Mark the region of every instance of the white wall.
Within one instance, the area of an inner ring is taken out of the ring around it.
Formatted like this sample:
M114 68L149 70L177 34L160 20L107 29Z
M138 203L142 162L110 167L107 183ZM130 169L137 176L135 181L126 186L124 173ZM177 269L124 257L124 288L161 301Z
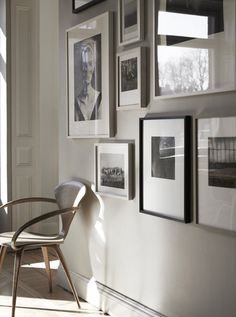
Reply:
M92 193L83 206L83 212L76 217L66 242L63 248L71 271L76 276L92 278L122 294L139 302L144 305L169 317L220 317L224 316L234 317L236 312L235 294L236 290L236 241L234 236L215 230L205 229L192 223L188 225L139 213L139 117L143 117L148 112L177 115L186 114L198 116L236 115L235 101L236 93L232 92L218 94L159 101L152 100L152 50L152 1L145 1L146 6L145 19L145 28L146 41L142 44L148 47L147 74L148 106L147 110L121 111L117 113L117 133L114 139L124 139L135 140L135 198L129 202L113 198L103 198L104 209L101 208L97 199ZM114 43L117 43L117 0L108 0L87 10L80 14L74 15L71 11L71 1L65 0L60 0L59 13L60 59L60 95L59 138L59 177L61 181L74 177L84 179L91 185L94 181L94 167L93 146L97 139L84 140L66 138L66 87L65 30L70 27L108 10L114 11L114 24L115 28ZM117 317L130 315L116 313ZM115 52L121 50L115 45ZM113 312L114 308L110 306L108 310Z

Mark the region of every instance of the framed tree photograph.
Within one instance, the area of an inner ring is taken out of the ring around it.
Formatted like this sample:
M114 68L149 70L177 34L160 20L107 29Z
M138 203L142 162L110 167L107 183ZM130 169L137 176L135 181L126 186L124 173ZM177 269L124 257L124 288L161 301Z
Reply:
M236 231L236 145L236 117L224 117L220 118L202 118L197 120L197 193L197 223L203 225L232 231Z
M105 138L113 135L113 113L112 106L114 101L113 97L113 63L112 14L108 12L105 13L70 29L66 31L67 39L67 68L68 114L68 137L79 138Z
M125 45L144 40L144 0L118 0L118 33L119 45Z
M100 194L119 198L128 199L126 200L132 199L132 168L131 164L132 158L132 143L97 143L95 146L95 191Z
M236 68L235 61L235 32L236 28L235 19L235 12L236 10L235 1L229 0L220 0L216 1L206 0L193 1L171 0L153 0L154 31L153 72L153 84L154 98L165 98L195 95L225 91L235 90L236 86L235 81Z
M191 221L191 128L191 116L173 118L147 117L140 120L140 210L141 212L169 219L172 219L186 223Z
M94 5L103 1L105 0L72 0L72 9L73 13L78 13Z
M117 54L117 110L122 110L137 109L146 106L146 83L145 79L146 69L146 64L145 47L139 47L134 49Z

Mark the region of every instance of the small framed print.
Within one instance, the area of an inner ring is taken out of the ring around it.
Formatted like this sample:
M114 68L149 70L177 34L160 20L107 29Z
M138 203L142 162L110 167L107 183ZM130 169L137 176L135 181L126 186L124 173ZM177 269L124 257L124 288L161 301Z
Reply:
M95 191L100 194L114 197L126 199L127 200L132 199L132 190L131 186L132 182L131 160L132 152L132 143L99 143L95 145Z
M134 49L117 54L117 110L124 110L135 109L146 106L146 85L143 76L146 70L145 60L146 60L144 47L140 47Z
M119 45L125 45L133 43L140 41L144 39L144 0L118 0L118 31Z
M148 117L140 120L140 210L141 212L169 219L173 219L187 223L191 221L191 116L184 116L186 117L172 118Z
M68 137L79 138L105 138L113 136L113 96L113 89L112 76L113 72L112 27L112 12L107 12L67 30L67 68L68 112Z
M153 68L154 72L153 77L153 84L154 98L166 98L213 93L218 92L236 90L235 74L236 74L235 52L236 20L235 16L236 8L235 1L229 0L211 0L207 1L201 0L196 1L170 0L153 0L154 34Z
M92 6L105 0L72 0L72 9L73 13L78 13L90 7L91 6Z
M197 120L197 193L197 223L199 224L236 232L236 117L223 117L221 118L203 118Z

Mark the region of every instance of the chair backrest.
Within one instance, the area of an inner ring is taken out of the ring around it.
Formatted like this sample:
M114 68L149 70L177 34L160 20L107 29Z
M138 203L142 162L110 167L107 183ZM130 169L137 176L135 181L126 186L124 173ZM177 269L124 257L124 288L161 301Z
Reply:
M60 209L62 209L72 207L77 207L84 196L86 192L86 186L80 182L78 181L70 180L72 181L67 181L60 184L55 188L55 197L58 205ZM61 228L60 232L64 237L65 238L68 232L71 223L75 214L75 211L67 213L61 215Z

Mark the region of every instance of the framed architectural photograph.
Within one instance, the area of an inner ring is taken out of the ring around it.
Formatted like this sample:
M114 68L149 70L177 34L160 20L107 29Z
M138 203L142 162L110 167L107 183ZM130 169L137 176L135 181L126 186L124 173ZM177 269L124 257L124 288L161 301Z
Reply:
M105 0L72 0L72 9L73 13L78 13L90 7L91 6L92 6Z
M139 47L134 49L117 54L117 110L123 110L136 109L146 106L146 83L144 75L146 74L145 63L146 58L145 55L145 47Z
M206 118L197 120L197 181L198 179L197 194L198 199L197 208L197 220L198 224L232 231L236 231L236 117L223 117L221 118Z
M132 143L96 143L95 146L95 191L100 194L115 197L122 198L127 200L132 199L132 168L131 164L132 156Z
M108 12L103 14L67 30L67 65L68 81L67 85L68 95L68 137L91 138L97 137L102 138L113 136L113 78L112 32L112 14Z
M235 16L236 8L235 1L229 0L210 1L212 0L186 1L178 0L174 1L170 0L153 0L154 28L154 35L153 68L154 98L165 98L194 95L217 92L235 90L236 86L235 81L235 32L236 28L235 21Z
M144 0L118 0L118 33L119 45L125 45L133 43L140 41L144 39Z
M149 214L169 219L173 219L187 223L191 221L191 129L191 117L186 116L175 118L147 117L140 120L140 211Z

